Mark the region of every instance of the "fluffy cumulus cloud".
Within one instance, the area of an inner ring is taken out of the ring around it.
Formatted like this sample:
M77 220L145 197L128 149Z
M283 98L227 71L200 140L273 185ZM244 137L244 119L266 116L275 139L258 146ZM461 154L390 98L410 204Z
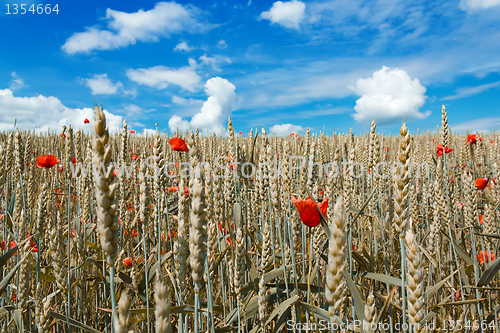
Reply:
M156 66L148 68L130 69L126 73L129 79L139 84L160 89L165 89L171 84L179 86L187 91L194 92L200 82L201 78L195 71L196 66L196 62L193 58L189 60L190 65L176 69L163 66Z
M276 1L273 5L269 11L265 11L261 13L260 17L268 20L272 23L276 23L281 25L287 28L299 29L300 23L304 20L305 16L305 10L306 6L302 1L294 0L289 2Z
M169 119L168 124L169 127L172 132L177 132L175 131L179 130L183 132L187 130L191 127L189 121L183 119L179 116L175 115Z
M223 123L230 115L232 110L231 104L235 102L236 96L235 91L236 87L227 80L220 77L215 77L208 80L205 85L205 93L209 96L202 106L200 111L193 116L190 121L183 119L177 115L170 118L169 123L170 130L174 132L178 129L182 131L189 129L191 127L197 127L211 131L219 132L224 130Z
M427 118L430 114L430 110L425 113L419 112L419 108L424 105L426 98L425 94L426 89L417 78L412 79L406 71L399 69L390 69L384 66L381 70L374 72L372 77L364 79L358 79L355 85L350 87L357 95L361 96L356 102L354 118L357 122L369 122L373 119L381 125L394 123L400 121L404 118L407 120Z
M178 43L174 49L174 51L178 52L183 51L184 51L188 52L193 50L197 48L190 46L185 42L180 42L179 45Z
M86 86L90 88L92 94L97 95L105 95L114 94L118 92L123 86L121 82L113 83L107 76L107 74L97 74L90 78L84 79Z
M68 54L87 53L93 50L108 50L115 49L136 43L137 41L150 42L158 41L159 37L167 37L174 33L179 33L185 31L194 33L203 31L208 29L209 25L202 23L199 19L200 15L199 10L192 6L185 6L172 2L158 2L154 8L146 11L142 9L136 12L131 13L127 13L107 8L105 19L108 29L102 29L98 27L88 27L85 32L81 32L75 33L70 37L66 41L61 49Z
M156 135L156 131L157 130L153 129L144 128L143 131L138 134L138 135L143 136L154 137Z
M275 125L270 128L270 132L275 134L279 136L284 136L289 135L292 133L296 133L305 131L304 130L303 126L288 124L283 124L277 125L279 124Z
M469 12L487 9L492 7L499 6L500 6L500 0L462 0L460 3L460 7L464 10Z
M58 131L65 125L71 125L75 128L81 128L85 131L91 131L93 128L93 116L94 110L91 108L69 108L63 105L61 101L56 97L39 95L35 97L20 97L14 96L13 92L9 89L0 89L0 131L9 130L14 130L14 122L16 122L16 127L20 129L29 129L39 131L53 130ZM121 116L112 114L104 109L108 127L112 132L121 128L123 120ZM86 118L90 120L90 124L83 124Z

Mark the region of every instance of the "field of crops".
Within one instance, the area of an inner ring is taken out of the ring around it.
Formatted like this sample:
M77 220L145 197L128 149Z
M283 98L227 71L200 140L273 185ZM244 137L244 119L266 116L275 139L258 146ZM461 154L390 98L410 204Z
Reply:
M124 124L121 132L110 135L102 108L95 106L94 120L85 121L89 135L69 127L49 134L17 131L0 133L1 293L0 332L307 332L420 332L469 331L498 332L499 292L498 255L500 189L498 132L457 134L450 132L444 107L439 131L421 133L403 123L398 136L379 135L373 121L370 132L362 135L310 132L282 137L267 134L263 128L242 134L228 122L226 134L201 135L197 132L138 136Z

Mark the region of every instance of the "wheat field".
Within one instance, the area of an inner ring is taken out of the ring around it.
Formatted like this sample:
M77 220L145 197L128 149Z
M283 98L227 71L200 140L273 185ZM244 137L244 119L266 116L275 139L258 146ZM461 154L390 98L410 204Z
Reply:
M444 106L437 132L420 133L403 123L398 136L379 135L373 121L370 132L360 135L321 132L281 137L270 135L262 128L247 133L235 132L230 119L225 133L202 134L194 132L140 136L128 129L125 121L119 133L109 134L102 107L95 106L93 129L86 132L68 127L56 132L13 131L0 133L0 223L2 238L0 332L320 332L497 332L500 304L498 262L500 187L498 133L451 133Z

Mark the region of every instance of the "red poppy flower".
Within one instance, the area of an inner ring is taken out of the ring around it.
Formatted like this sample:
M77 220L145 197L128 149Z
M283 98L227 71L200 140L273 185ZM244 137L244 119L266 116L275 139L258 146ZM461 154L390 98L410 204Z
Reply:
M30 151L31 154L34 154L34 151Z
M76 159L74 156L72 159L72 162L75 166L76 164Z
M62 132L59 136L63 138L66 138L66 135L63 133Z
M431 139L432 142L435 142L435 139Z
M133 229L131 234L132 236L133 237L134 237L138 236L138 233L136 229Z
M488 178L477 178L475 181L475 185L477 189L482 190L483 190L487 187L489 180Z
M316 203L309 197L305 200L300 201L292 196L292 202L295 204L299 211L299 215L302 221L306 226L310 227L314 227L320 224L320 216L316 206ZM326 216L328 205L328 196L318 205L323 215Z
M484 216L483 215L479 215L479 219L481 226L483 223Z
M452 152L453 150L453 149L446 147L442 147L444 146L440 144L438 145L437 146L437 154L438 156L442 156L443 154L443 152L447 154Z
M456 302L460 299L461 295L460 291L456 291L455 293L455 297L454 298L455 302Z
M58 166L59 171L62 172L63 171L63 167L60 163Z
M137 160L139 157L137 155L133 155L132 159L135 160Z
M437 152L436 152L438 156L442 156L443 154L443 147L440 143L438 146L437 144Z
M491 143L494 147L496 144L494 140L492 140Z
M6 243L5 241L1 241L0 244L1 247L5 252L6 248ZM15 247L16 245L15 241L11 241L10 247L11 249ZM17 255L17 251L16 253L13 254L16 255Z
M36 162L37 160L37 166L40 168L50 168L54 166L61 161L55 156L53 155L42 155L38 157L37 156Z
M389 147L384 147L384 149L387 153L389 151Z
M89 119L85 118L84 120L84 124L89 124L90 123Z
M478 255L477 256L477 260L481 263L479 264L483 264L486 262L491 262L495 260L495 256L494 254L487 251L480 251Z
M124 259L123 258L122 262L125 266L130 267L132 267L132 259L129 257L128 257Z
M129 133L133 134L137 132L134 130L129 130Z
M242 133L242 131L239 131L241 132L237 133L241 135Z
M189 150L186 144L185 140L184 139L175 137L171 139L170 138L169 143L172 149L173 150L175 151L188 152Z
M113 173L114 177L118 177L118 170L117 169L113 169Z
M189 188L185 186L184 189L186 198L187 197L189 196Z
M477 143L477 140L482 140L481 137L475 134L469 134L467 138L467 144L472 144Z

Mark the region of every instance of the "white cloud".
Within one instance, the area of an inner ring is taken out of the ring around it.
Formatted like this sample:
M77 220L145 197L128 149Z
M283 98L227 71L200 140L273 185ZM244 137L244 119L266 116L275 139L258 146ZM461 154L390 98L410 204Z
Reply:
M208 129L208 130L218 132L224 130L222 123L230 116L232 108L231 105L236 99L235 91L236 87L227 80L220 77L215 77L210 79L206 82L205 89L206 94L210 96L208 98L203 104L200 111L192 117L190 121L185 120L176 115L170 118L169 123L169 127L171 131L176 131L178 127L181 130L185 130L191 127L196 127Z
M156 131L157 130L153 129L144 128L142 132L139 133L139 136L143 136L154 137L156 135Z
M106 11L107 30L102 30L97 27L87 27L85 32L81 32L75 33L67 39L65 43L62 47L63 51L69 54L82 53L87 53L93 50L108 50L115 49L136 43L137 41L154 42L158 41L159 37L167 37L173 33L179 33L185 31L195 33L207 30L209 26L199 22L199 10L192 6L185 6L172 2L158 2L153 9L145 11L141 8L138 12L129 13L113 10L109 8Z
M293 0L289 2L276 1L273 5L269 11L265 11L261 13L260 17L271 21L271 23L277 23L287 28L291 28L298 29L300 24L305 18L305 3L297 0Z
M384 66L381 70L374 72L372 77L364 79L358 79L354 87L348 87L356 92L355 93L361 97L356 102L354 118L357 122L369 122L373 119L378 123L382 125L401 121L403 117L407 120L427 118L430 114L430 110L425 113L419 112L419 108L424 105L426 97L425 95L426 89L417 78L412 80L408 73L403 70L397 68L392 70Z
M486 9L500 5L500 0L461 0L460 5L461 9L462 9L469 12Z
M129 96L129 94L133 98L137 97L137 90L134 88L130 90L123 90L123 95L125 96Z
M465 87L457 89L455 95L445 96L447 97L442 98L442 100L453 100L462 98L478 94L489 89L494 88L500 86L500 81L490 83L477 86L473 87Z
M177 44L175 48L174 47L174 51L179 52L179 51L183 51L188 52L193 50L197 48L195 47L189 46L186 42L182 42L178 44Z
M62 126L67 125L71 125L75 128L81 128L86 131L93 131L93 108L85 108L81 109L75 108L69 108L63 105L61 101L56 97L39 95L35 97L16 97L10 89L0 89L0 131L9 130L14 130L13 124L17 118L16 126L20 129L29 129L39 131L45 131L50 128L51 130L60 131ZM104 110L106 117L108 127L112 132L121 128L123 119L121 116L112 114ZM90 124L84 124L85 117L90 120Z
M163 66L159 66L151 67L146 69L142 68L138 69L129 69L126 73L129 79L139 84L157 88L158 89L165 89L170 84L177 85L188 91L194 92L199 84L201 79L201 77L195 72L196 64L195 60L190 59L190 65L177 69L173 69Z
M9 89L12 91L18 90L26 86L24 83L24 81L14 72L11 73L12 78L11 82L9 86Z
M216 58L212 57L208 57L205 53L204 55L200 56L199 60L200 60L202 64L206 65L210 65L215 71L220 71L220 69L217 65L217 61Z
M468 121L450 125L450 130L454 132L465 133L468 129L470 133L483 132L489 132L493 130L497 130L500 129L500 117L485 117L487 118L476 119ZM477 112L482 112L481 110Z
M134 104L128 104L124 106L124 109L127 113L129 115L143 113L144 111L142 108Z
M118 82L114 83L107 77L107 74L95 74L93 78L84 79L86 86L90 87L92 95L104 95L113 94L117 93L119 89L123 88L122 82Z
M221 40L218 41L217 46L219 48L226 48L227 46L227 45L226 41L221 39Z
M135 127L143 127L144 129L145 125L144 124L136 121L131 121L129 120L130 129L133 129Z
M278 124L271 127L270 130L271 133L274 133L279 136L285 136L290 134L293 133L303 132L304 130L303 126L288 124L284 124L278 125Z
M169 119L168 124L170 131L175 132L179 129L182 133L183 132L187 130L191 127L189 121L185 120L180 117L176 115L174 115Z
M172 97L172 101L174 104L181 105L199 105L201 106L203 102L202 100L193 99L191 98L187 99L179 96L173 95Z

